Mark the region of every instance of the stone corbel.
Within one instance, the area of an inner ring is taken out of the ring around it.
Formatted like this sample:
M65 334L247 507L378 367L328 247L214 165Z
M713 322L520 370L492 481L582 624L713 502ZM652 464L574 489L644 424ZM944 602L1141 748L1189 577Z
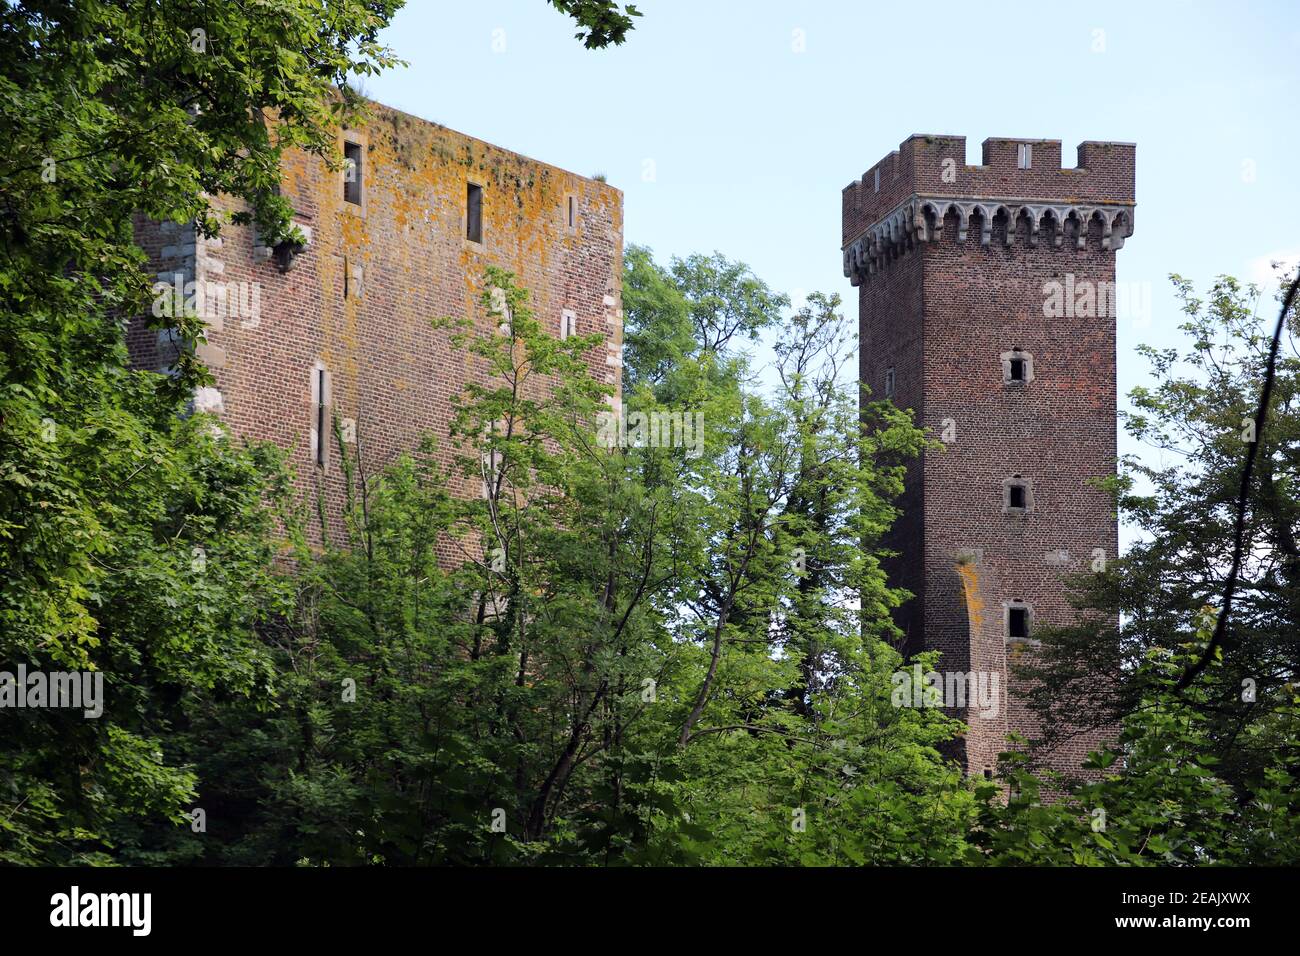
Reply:
M263 262L274 259L281 272L288 272L293 268L296 259L312 241L312 232L311 227L295 222L295 226L302 234L305 240L301 243L296 243L286 240L278 243L273 247L266 245L260 238L255 236L254 257L256 261Z
M936 202L930 201L920 203L920 215L924 219L927 211L933 215L933 228L928 228L927 236L930 241L939 241L943 235L943 228L946 210L941 208Z
M1123 217L1123 221L1121 227L1114 230L1111 240L1111 248L1115 250L1123 248L1126 238L1133 232L1132 212L1116 212L1115 219L1116 224L1120 224L1120 218Z
M1065 216L1060 209L1052 206L1049 210L1052 216L1053 226L1053 233L1052 244L1054 248L1060 248L1063 241L1065 225Z
M1087 207L1079 207L1076 212L1076 216L1078 224L1078 229L1076 237L1076 249L1081 250L1086 249L1087 236L1089 231L1093 210Z

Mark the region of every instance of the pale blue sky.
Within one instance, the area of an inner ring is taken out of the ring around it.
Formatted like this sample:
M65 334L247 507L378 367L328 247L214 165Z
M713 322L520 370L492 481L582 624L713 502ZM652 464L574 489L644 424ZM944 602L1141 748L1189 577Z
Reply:
M1140 341L1171 344L1180 319L1165 276L1177 270L1203 287L1218 272L1257 277L1269 257L1300 255L1300 192L1295 165L1300 157L1300 5L1292 0L1228 3L1089 2L1080 4L981 2L878 3L645 0L637 28L623 46L593 53L572 39L572 24L540 0L411 1L383 38L411 65L366 82L367 93L383 102L519 152L585 174L601 172L625 193L625 239L652 247L660 258L717 250L751 265L760 277L782 292L839 291L855 317L854 291L840 272L840 190L913 132L966 135L969 161L979 162L979 143L988 136L1060 138L1066 165L1083 139L1137 142L1137 231L1119 254L1119 280L1152 283L1150 322L1119 321L1120 395L1144 378L1145 364L1132 351Z

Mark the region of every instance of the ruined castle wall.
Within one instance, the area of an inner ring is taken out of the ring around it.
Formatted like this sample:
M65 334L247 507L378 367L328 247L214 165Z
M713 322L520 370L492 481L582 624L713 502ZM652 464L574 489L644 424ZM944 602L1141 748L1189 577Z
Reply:
M591 374L617 391L621 384L622 195L619 190L375 103L368 122L339 136L360 148L360 203L345 199L345 173L303 152L288 156L282 186L310 240L285 272L251 226L226 225L219 239L206 241L185 225L139 223L138 235L163 282L177 273L257 294L257 315L229 314L212 322L200 354L217 380L197 403L216 412L237 434L288 448L302 498L313 509L322 502L333 537L340 536L345 484L336 446L328 435L323 465L317 453L316 407L323 369L327 404L359 449L366 471L373 474L432 434L440 444L439 458L449 464L456 452L447 439L455 400L467 382L487 380L482 361L452 349L448 331L431 328L433 319L470 317L485 331L500 323L480 305L482 269L491 264L511 271L530 292L537 319L559 336L563 313L572 311L576 334L604 333L609 347L591 350ZM133 358L140 366L161 369L169 363L168 343L136 322L128 336ZM467 238L467 184L482 187L481 243ZM467 496L481 494L481 482L460 478L455 492Z

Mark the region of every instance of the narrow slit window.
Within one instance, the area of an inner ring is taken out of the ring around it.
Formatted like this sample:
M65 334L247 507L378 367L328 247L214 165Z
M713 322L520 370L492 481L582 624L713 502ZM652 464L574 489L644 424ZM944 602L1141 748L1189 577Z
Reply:
M1008 637L1012 639L1025 640L1029 638L1029 608L1024 606L1013 606L1008 608Z
M895 370L893 366L887 369L885 376L885 396L892 399L895 393Z
M315 387L316 398L315 419L316 443L316 464L323 468L327 462L328 438L328 374L323 366L318 366L315 371L316 376Z
M560 338L563 340L576 335L576 313L572 310L566 309L561 312L560 327Z
M345 142L344 147L344 186L343 197L346 202L356 205L362 205L363 172L362 155L362 148L359 143Z
M575 228L576 224L576 198L573 196L568 196L566 205L567 225L570 228Z
M482 210L483 188L476 184L468 183L466 197L466 239L476 243L482 243Z

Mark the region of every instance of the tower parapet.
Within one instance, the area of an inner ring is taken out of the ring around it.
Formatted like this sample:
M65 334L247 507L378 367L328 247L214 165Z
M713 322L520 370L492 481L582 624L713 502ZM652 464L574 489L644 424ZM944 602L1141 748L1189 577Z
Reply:
M954 215L956 242L976 237L983 246L997 241L1009 246L1019 241L1033 248L1043 239L1058 248L1068 242L1082 251L1091 237L1102 249L1119 249L1134 229L1135 145L1127 143L1086 141L1077 147L1078 166L1061 168L1060 140L989 138L983 142L983 163L978 166L965 165L965 137L915 134L843 190L843 272L856 285L917 244L942 239L947 215Z

